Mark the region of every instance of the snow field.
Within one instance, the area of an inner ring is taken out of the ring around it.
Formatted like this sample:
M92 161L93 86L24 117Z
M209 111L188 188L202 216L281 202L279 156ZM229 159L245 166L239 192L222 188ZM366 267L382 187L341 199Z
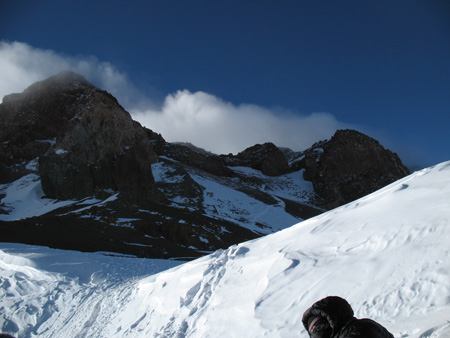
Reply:
M368 196L266 237L240 244L164 271L151 268L153 260L142 260L119 257L108 257L108 263L103 263L100 255L86 254L84 261L90 268L85 271L78 265L64 263L64 254L52 259L52 264L42 265L33 251L40 251L51 257L56 251L34 247L2 244L0 248L5 254L0 256L6 266L1 268L0 307L3 328L18 328L12 332L24 337L194 337L206 338L219 337L308 337L301 323L303 312L316 301L329 295L337 295L347 299L358 317L369 317L381 323L397 337L420 338L444 338L450 335L450 251L448 243L450 236L450 161L413 174ZM30 284L22 284L23 293L30 296L23 302L17 284L12 288L13 275L27 270ZM28 304L37 304L40 312L23 316ZM5 255L28 259L15 264L5 263L14 259ZM69 273L63 276L56 264L62 264ZM47 301L54 305L49 312L44 310Z

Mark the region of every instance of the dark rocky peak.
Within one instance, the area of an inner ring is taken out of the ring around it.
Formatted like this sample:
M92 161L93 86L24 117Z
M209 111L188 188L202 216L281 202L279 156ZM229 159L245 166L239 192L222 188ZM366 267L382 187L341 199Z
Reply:
M217 155L202 148L198 147L191 143L187 142L174 142L171 144L183 146L188 148L198 153L208 156L217 156Z
M304 169L304 178L312 182L316 193L323 198L323 206L329 209L349 202L373 192L409 174L409 170L403 165L398 155L384 148L379 142L372 138L354 130L338 130L329 141L322 141L315 144L310 148L303 152L294 169Z
M27 143L35 141L49 140L55 138L61 130L74 115L78 112L79 106L78 102L91 93L96 89L85 78L72 72L63 72L46 80L34 83L21 93L6 95L0 107L0 119L2 126L0 129L0 142L12 142L16 147L27 148ZM36 157L34 153L24 157L32 156Z
M70 71L64 71L43 81L39 81L31 85L21 93L6 95L3 100L3 104L13 104L18 101L22 103L32 100L39 100L46 96L53 95L58 95L62 94L67 95L72 92L83 90L87 88L93 88L94 86L87 81L83 76Z
M17 104L17 103L24 104L28 103L33 100L39 100L43 96L47 96L53 94L59 94L62 92L66 93L75 90L83 89L87 87L93 87L84 77L75 73L68 71L64 71L47 79L33 83L21 93L13 93L4 96L2 103L7 106Z
M139 123L133 121L129 113L123 109L112 95L91 85L83 77L71 72L64 72L45 80L34 84L23 92L6 98L0 108L0 117L2 124L0 135L3 147L0 151L0 156L10 160L3 169L7 169L16 163L23 163L30 159L39 158L39 172L44 192L48 197L60 199L76 199L101 193L106 190L118 191L131 200L159 198L151 170L151 163L157 162L157 156L153 150L144 130Z
M227 167L221 157L205 151L192 145L188 145L181 143L170 143L165 141L161 134L156 133L149 129L145 128L147 135L151 142L158 156L164 156L190 166L218 176L231 177L235 176L234 172Z
M95 90L93 86L83 77L71 72L63 72L48 79L33 84L21 93L6 95L0 105L0 183L6 183L14 180L26 173L25 163L44 154L71 118L76 114L77 102L89 91Z
M245 166L262 171L263 174L270 176L276 176L281 175L290 171L287 158L284 153L272 143L258 144L248 148L236 155L231 154L225 155L216 155L190 144L182 143L167 143L161 135L150 130L146 129L148 135L158 156L165 156L180 162L218 176L232 177L236 175L228 166Z
M260 171L264 174L270 176L276 176L284 174L290 171L287 158L281 150L272 143L264 143L255 145L246 149L235 156L231 155L223 155L221 156L228 165L233 166L246 166Z
M8 117L12 123L16 122L22 125L25 119L43 127L49 123L53 126L58 123L63 119L71 118L73 111L66 108L81 98L85 92L96 88L85 79L85 78L72 72L66 71L42 81L36 82L20 93L11 94L4 97L1 107L2 111L1 114L4 115L10 113ZM47 130L41 130L42 132L47 133L51 132ZM60 110L58 114L54 111Z

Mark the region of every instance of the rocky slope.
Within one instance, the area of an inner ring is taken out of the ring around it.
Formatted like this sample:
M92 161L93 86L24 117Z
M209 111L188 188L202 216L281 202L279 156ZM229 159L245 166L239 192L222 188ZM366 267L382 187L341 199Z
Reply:
M6 96L0 106L0 229L3 241L12 241L78 250L115 252L147 257L195 257L214 250L276 231L376 190L408 173L397 156L372 139L355 131L338 131L331 140L320 142L302 153L277 148L272 142L253 146L236 155L215 155L186 144L175 144L164 141L163 136L139 125L110 94L95 87L79 75L69 72L63 73L32 85L22 93Z

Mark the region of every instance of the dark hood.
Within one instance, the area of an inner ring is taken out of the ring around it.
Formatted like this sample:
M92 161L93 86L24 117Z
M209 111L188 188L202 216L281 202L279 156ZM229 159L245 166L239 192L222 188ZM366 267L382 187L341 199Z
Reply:
M349 303L345 299L335 296L329 296L315 303L307 310L305 312L302 319L303 324L306 330L308 330L308 321L310 317L321 316L327 318L333 330L332 336L337 332L350 320L354 318L354 313Z

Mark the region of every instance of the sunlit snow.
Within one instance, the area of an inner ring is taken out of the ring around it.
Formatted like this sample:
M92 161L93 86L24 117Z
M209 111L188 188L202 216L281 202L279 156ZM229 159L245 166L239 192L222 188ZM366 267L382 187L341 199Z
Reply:
M308 337L301 324L302 313L314 302L328 295L337 295L347 299L358 317L369 317L379 322L397 337L450 337L450 161L413 174L368 196L263 238L233 246L188 263L175 262L70 252L16 244L0 243L0 329L22 337L224 337Z

